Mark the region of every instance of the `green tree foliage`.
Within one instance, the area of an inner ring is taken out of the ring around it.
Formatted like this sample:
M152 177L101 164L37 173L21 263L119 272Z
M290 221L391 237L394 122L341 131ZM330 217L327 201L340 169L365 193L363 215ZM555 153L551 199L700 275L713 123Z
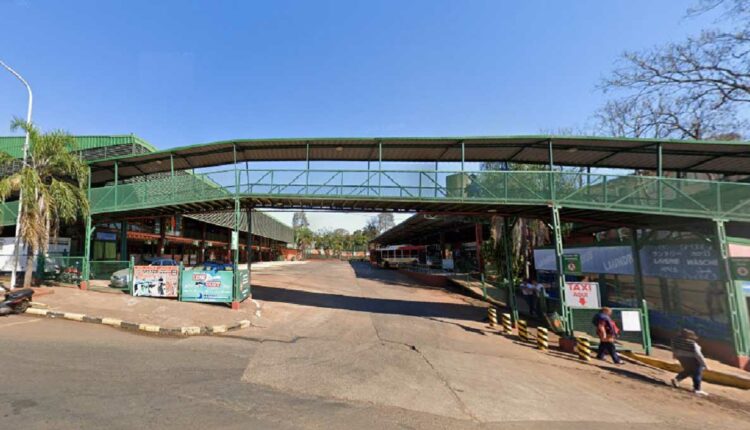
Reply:
M22 129L30 135L27 163L19 171L0 179L0 201L4 201L22 191L23 199L21 208L20 236L29 249L23 286L29 286L32 280L33 268L32 260L34 254L47 252L50 239L56 237L61 223L74 223L80 216L87 216L89 209L89 203L86 193L88 174L87 164L72 153L76 148L75 139L65 132L57 131L42 133L33 125L16 118L11 125L12 130ZM9 154L0 152L0 167L13 163L13 159Z

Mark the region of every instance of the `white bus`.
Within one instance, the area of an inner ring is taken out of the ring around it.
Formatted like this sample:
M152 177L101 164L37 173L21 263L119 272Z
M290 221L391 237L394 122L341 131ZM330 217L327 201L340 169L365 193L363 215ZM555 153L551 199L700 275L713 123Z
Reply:
M400 266L418 264L420 257L425 251L425 246L399 245L391 245L391 246L375 249L370 252L370 259L372 263L385 268L396 268Z

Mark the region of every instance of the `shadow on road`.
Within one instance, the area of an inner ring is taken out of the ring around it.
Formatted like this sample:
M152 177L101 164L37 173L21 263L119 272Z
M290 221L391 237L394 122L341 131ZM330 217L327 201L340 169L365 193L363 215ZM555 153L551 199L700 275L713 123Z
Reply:
M484 308L461 304L387 299L349 296L344 295L312 292L258 285L253 285L253 298L264 301L289 303L301 305L335 309L341 309L364 312L422 317L435 317L479 321L485 317L486 310Z
M386 284L428 289L441 289L438 287L430 286L419 284L396 269L385 269L374 266L367 262L356 262L352 261L350 264L357 278L377 281Z

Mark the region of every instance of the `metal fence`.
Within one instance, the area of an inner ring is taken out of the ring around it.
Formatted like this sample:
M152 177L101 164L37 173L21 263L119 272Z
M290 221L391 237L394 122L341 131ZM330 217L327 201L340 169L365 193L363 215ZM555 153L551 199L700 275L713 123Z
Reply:
M548 204L552 201L564 206L651 213L698 216L743 221L749 221L750 184L740 183L642 176L608 175L580 172L540 171L482 171L476 172L392 170L295 170L289 169L261 170L229 169L206 173L182 174L145 181L91 189L92 212L97 213L258 195L283 197L372 199L447 200L458 202L490 202L500 204Z
M110 280L113 273L120 270L129 268L129 261L109 260L97 260L89 262L89 280Z
M648 319L648 312L644 302L644 308L612 308L612 318L621 331L617 340L640 345L642 349L646 354L650 354L651 350L651 344L650 329ZM598 337L597 332L592 320L599 311L599 309L584 309L570 308L570 314L571 328L572 332L584 333L595 338ZM638 316L638 322L639 330L625 330L626 326L623 323L623 312L636 312Z

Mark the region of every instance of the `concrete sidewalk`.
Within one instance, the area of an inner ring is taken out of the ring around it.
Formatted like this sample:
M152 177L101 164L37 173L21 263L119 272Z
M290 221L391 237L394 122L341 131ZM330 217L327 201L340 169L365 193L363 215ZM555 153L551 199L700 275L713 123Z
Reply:
M242 303L239 310L232 310L228 305L218 304L180 302L173 299L134 297L124 293L114 294L80 290L72 288L47 288L43 290L48 294L35 295L34 303L43 309L58 312L63 312L87 315L92 317L116 319L139 324L147 324L170 328L184 327L232 325L242 320L256 321L260 314L260 310L253 301L249 299Z

